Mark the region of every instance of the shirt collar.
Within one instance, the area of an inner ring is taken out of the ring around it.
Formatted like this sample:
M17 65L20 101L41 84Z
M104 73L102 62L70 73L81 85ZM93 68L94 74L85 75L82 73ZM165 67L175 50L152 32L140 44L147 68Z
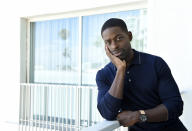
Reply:
M134 64L141 64L141 53L140 52L135 50L136 49L132 49L134 53L134 57L131 63L131 65Z

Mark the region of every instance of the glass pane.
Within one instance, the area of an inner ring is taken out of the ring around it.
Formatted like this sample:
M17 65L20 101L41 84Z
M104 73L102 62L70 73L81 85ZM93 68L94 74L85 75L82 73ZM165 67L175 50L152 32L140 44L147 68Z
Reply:
M136 49L137 50L141 51L146 48L147 28L147 10L145 9L138 9L140 10L135 10L119 12L96 15L86 16L83 17L82 38L82 84L88 84L95 85L95 76L97 71L102 67L109 62L109 61L105 53L104 47L104 43L101 37L101 28L104 22L110 18L114 17L123 19L126 23L128 28L133 34L132 47Z
M54 20L35 22L31 23L32 32L32 36L33 54L33 69L30 73L34 73L32 77L32 82L51 83L60 83L73 84L77 84L79 79L78 76L78 62L79 40L78 36L79 36L78 18L69 18L65 19Z

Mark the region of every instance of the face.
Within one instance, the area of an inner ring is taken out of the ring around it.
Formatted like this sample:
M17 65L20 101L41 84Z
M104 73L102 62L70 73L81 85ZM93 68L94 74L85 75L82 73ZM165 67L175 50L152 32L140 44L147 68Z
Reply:
M128 60L131 53L131 49L130 40L132 39L132 35L131 32L126 33L119 27L111 27L106 29L105 29L102 34L102 37L105 43L109 49L110 52L115 56L121 59L122 60Z

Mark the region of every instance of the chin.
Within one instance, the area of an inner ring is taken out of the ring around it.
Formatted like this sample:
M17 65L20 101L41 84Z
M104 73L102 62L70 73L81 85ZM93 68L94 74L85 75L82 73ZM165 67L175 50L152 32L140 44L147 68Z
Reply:
M125 60L126 61L129 56L127 55L121 55L117 57L120 58L118 59Z
M121 56L118 56L119 59L124 60L125 60L125 57Z

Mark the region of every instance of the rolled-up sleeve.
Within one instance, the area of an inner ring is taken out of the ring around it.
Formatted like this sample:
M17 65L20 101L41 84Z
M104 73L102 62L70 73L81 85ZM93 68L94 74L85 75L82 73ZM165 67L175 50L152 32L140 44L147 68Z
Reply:
M98 96L97 103L98 101L97 107L99 111L103 118L107 119L108 120L115 120L117 115L119 111L121 106L122 100L114 97L108 93L109 87L110 89L110 84L108 83L105 75L101 69L99 72L98 70L96 77L96 81L98 88Z
M159 80L158 87L158 92L163 105L167 108L168 112L168 119L173 119L177 118L182 114L183 110L183 102L180 94L179 89L174 79L168 66L164 60L162 58L158 57L157 56L156 63L156 67L158 75L158 82Z

